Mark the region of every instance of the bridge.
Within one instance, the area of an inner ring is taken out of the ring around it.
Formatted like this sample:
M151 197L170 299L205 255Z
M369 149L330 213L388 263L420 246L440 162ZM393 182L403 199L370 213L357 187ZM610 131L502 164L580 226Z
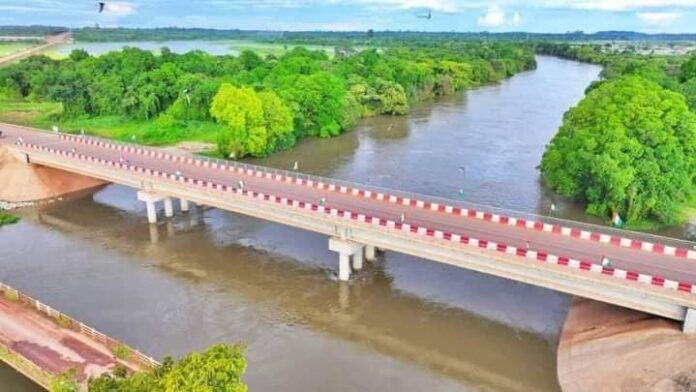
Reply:
M328 235L330 249L338 253L338 276L341 281L349 280L352 272L361 269L365 260L374 260L377 249L385 249L625 307L684 322L684 332L696 332L696 251L688 244L660 237L645 237L639 234L600 227L587 228L578 223L497 210L491 207L474 206L457 201L376 188L370 186L246 164L202 158L164 150L114 142L93 137L44 132L34 129L2 124L0 128L6 135L4 142L13 144L19 156L28 162L51 167L132 187L138 190L138 198L146 204L150 224L158 221L157 203L162 203L165 217L172 217L175 212L173 200L178 198L180 212L185 213L192 202ZM602 266L603 256L611 260L612 267Z

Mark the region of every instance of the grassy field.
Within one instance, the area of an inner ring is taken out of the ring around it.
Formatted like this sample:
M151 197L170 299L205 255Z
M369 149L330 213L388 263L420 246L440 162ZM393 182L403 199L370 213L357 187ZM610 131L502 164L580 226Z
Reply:
M53 125L57 125L64 132L79 133L82 129L88 134L124 141L131 141L142 144L151 145L170 145L184 141L197 142L212 144L216 143L218 131L226 127L218 123L198 121L167 123L155 120L149 121L134 120L119 116L112 116L93 118L82 118L63 120L58 119L62 109L59 103L44 102L38 103L34 102L0 99L0 122L12 123L46 129L50 129Z
M29 43L11 42L0 42L0 57L15 53L23 50L33 46Z

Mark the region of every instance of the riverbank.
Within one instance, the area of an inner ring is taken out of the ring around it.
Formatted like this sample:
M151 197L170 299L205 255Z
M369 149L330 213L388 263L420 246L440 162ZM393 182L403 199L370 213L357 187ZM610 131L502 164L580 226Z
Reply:
M123 366L130 372L154 369L159 363L135 350L4 284L0 283L0 359L48 390L56 379L69 371L75 371L75 380L85 388L89 378L114 371L118 366Z
M558 377L564 392L599 391L692 391L696 386L696 336L682 333L680 323L631 310L589 300L574 298L568 312L559 343L558 352Z
M26 207L38 203L48 202L69 195L97 189L104 186L107 182L92 178L86 177L56 169L27 163L19 159L13 152L11 147L0 144L0 207L7 209Z

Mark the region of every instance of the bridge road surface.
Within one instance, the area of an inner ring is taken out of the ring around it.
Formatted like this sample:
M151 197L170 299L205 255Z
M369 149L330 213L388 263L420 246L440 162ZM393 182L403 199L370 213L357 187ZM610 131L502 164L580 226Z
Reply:
M406 223L478 239L502 243L524 249L528 240L532 250L601 265L601 257L606 256L613 263L613 267L685 283L696 283L696 260L683 258L558 234L486 221L473 217L461 216L409 206L327 190L322 190L299 184L283 182L255 176L168 160L62 139L53 134L7 124L0 124L0 128L6 136L1 143L13 143L21 136L25 142L68 151L74 149L77 153L117 162L122 157L130 161L131 165L173 174L179 170L182 176L205 181L210 181L235 187L239 180L243 180L245 190L258 192L315 204L325 196L325 206L386 219L398 222L400 214L404 213ZM586 272L577 270L578 275ZM643 284L634 282L626 282L630 284ZM625 236L631 237L628 231Z

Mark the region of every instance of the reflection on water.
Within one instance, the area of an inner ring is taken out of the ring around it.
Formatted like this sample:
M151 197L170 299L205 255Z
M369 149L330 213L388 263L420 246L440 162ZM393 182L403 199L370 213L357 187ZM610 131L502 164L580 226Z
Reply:
M93 196L41 211L26 211L23 222L0 231L0 278L46 302L153 355L180 354L220 341L248 343L249 372L246 378L253 390L321 390L344 391L385 390L419 391L520 390L557 391L554 345L569 302L565 295L389 252L346 284L335 281L336 255L328 251L326 237L216 210L196 211L150 229L145 222L144 206L137 202L133 190L113 185ZM412 116L369 118L355 131L330 140L315 139L303 141L297 148L258 162L287 169L299 160L301 171L450 197L463 187L469 200L535 212L545 201L535 168L545 144L558 126L563 112L582 96L583 89L598 75L598 67L542 57L538 70L522 74L505 83L415 107ZM466 166L465 176L457 169Z
M0 389L4 392L40 392L44 390L26 378L21 374L1 361L0 362Z

